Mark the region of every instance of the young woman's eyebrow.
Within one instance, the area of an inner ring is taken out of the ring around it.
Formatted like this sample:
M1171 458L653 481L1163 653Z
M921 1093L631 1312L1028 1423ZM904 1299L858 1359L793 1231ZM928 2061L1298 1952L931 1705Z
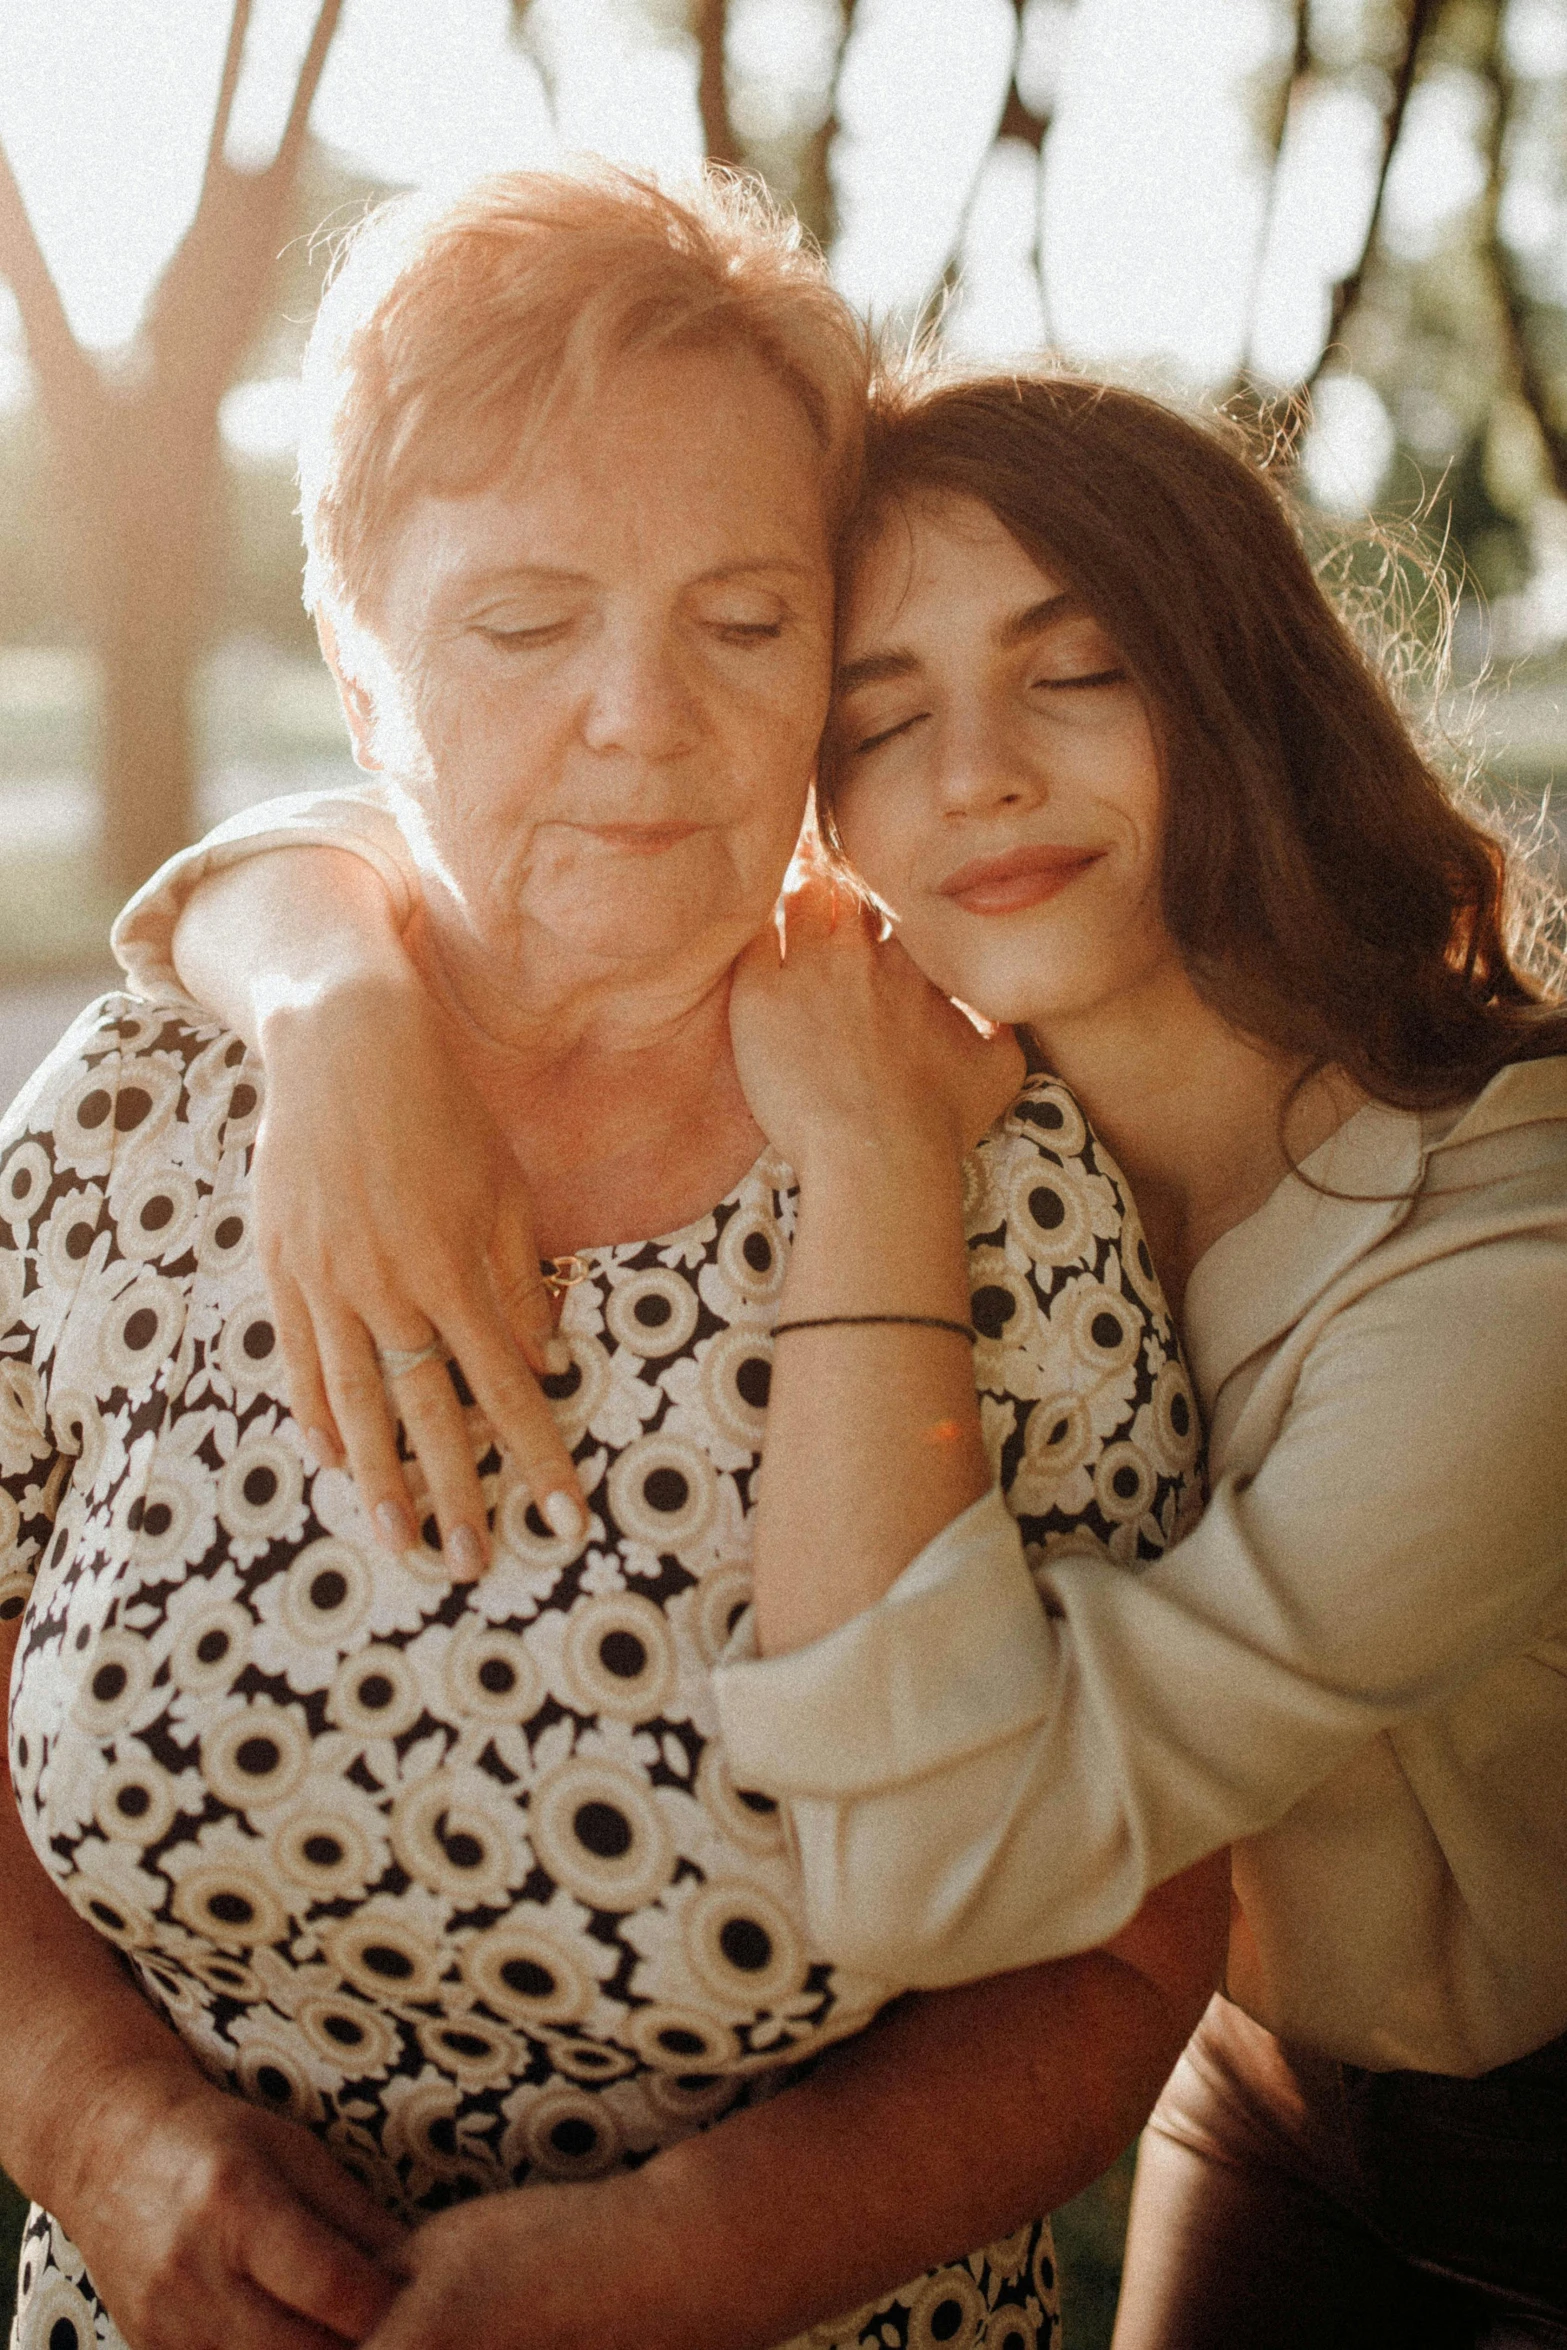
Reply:
M1073 590L1062 590L1037 601L1009 618L997 632L997 642L1004 649L1011 649L1029 641L1064 619L1080 615L1083 609L1082 599Z
M1037 601L1009 617L996 631L996 641L1002 649L1012 649L1034 638L1062 620L1080 615L1084 608L1081 597L1073 590L1061 590ZM861 686L902 678L914 674L922 664L911 650L891 649L840 665L835 675L836 690L843 695Z
M840 666L836 673L835 684L839 693L846 693L864 685L907 676L916 672L920 665L915 655L911 651L892 650L887 652L868 656Z

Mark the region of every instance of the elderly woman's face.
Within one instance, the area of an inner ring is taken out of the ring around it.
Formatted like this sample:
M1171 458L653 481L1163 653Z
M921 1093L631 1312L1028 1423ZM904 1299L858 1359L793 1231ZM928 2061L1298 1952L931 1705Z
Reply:
M831 582L817 443L797 402L760 363L742 354L685 351L631 362L596 397L531 441L510 476L473 495L422 498L402 523L374 629L398 682L404 748L387 756L429 867L479 934L501 947L540 927L565 946L618 967L660 961L697 943L734 952L767 919L798 833L826 705L831 657Z

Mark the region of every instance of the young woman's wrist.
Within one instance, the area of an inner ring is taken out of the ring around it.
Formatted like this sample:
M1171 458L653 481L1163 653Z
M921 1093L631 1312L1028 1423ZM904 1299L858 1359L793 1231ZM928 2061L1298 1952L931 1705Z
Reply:
M852 1188L870 1183L880 1189L896 1186L931 1187L942 1193L961 1186L962 1145L954 1123L943 1113L913 1111L868 1123L824 1122L802 1141L795 1171L803 1187Z

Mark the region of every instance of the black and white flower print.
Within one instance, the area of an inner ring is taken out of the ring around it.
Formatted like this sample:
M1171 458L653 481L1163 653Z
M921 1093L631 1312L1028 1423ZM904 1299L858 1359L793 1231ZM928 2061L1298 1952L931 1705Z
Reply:
M584 1251L589 1273L564 1302L573 1369L548 1385L591 1506L584 1540L547 1529L463 1392L497 1555L480 1583L451 1584L429 1518L424 1541L400 1561L380 1550L346 1474L313 1470L278 1391L278 1343L251 1242L249 1167L262 1075L238 1039L177 1009L113 995L88 1011L7 1120L0 1163L0 1616L24 1616L10 1712L10 1762L30 1840L68 1902L124 1953L145 1992L212 2078L316 2131L388 2206L411 2218L475 2191L598 2176L712 2123L865 2023L898 1986L853 1977L813 1956L777 1809L728 1773L708 1678L748 1598L748 1527L795 1196L787 1168L766 1155L713 1212L669 1239ZM969 1164L977 1359L987 1440L1036 1556L1085 1539L1128 1568L1159 1553L1195 1496L1196 1421L1184 1372L1121 1184L1062 1088L1037 1080ZM808 2336L811 2345L1048 2345L1056 2317L1046 2222ZM58 2223L35 2211L24 2250L17 2350L120 2350L120 2337Z

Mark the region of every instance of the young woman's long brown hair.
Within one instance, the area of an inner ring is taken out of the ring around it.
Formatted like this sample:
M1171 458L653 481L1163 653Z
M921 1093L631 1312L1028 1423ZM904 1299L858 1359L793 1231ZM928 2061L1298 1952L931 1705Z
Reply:
M932 495L958 494L984 503L1032 556L1079 592L1117 644L1146 699L1162 748L1168 790L1163 873L1164 918L1196 986L1235 1027L1306 1061L1343 1067L1376 1098L1414 1108L1463 1099L1510 1060L1567 1051L1567 1010L1525 973L1508 947L1507 850L1459 807L1414 740L1387 681L1325 596L1282 497L1219 428L1207 429L1142 396L1072 378L1006 376L890 387L873 421L863 496L846 542L847 563L888 515ZM821 793L830 828L831 761Z

